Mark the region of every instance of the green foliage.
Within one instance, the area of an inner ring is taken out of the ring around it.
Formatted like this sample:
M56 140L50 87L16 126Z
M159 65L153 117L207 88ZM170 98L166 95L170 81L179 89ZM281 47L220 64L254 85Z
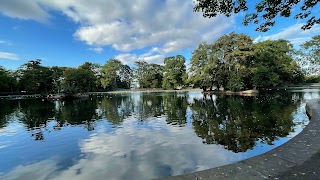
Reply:
M0 66L0 92L12 92L16 89L17 83L17 81L15 77L13 72L5 69L4 67Z
M313 38L309 41L308 41L301 45L301 47L297 54L298 63L302 66L305 74L308 75L312 75L319 74L320 70L320 35L319 35L312 37Z
M155 64L148 64L147 62L143 61L138 61L134 64L138 67L135 69L134 76L137 80L139 84L140 88L160 88L162 87L163 73L163 68L161 65Z
M51 79L52 78L53 87L52 92L57 93L59 93L62 89L61 85L63 78L63 73L65 69L68 69L64 67L63 67L54 66L49 69L52 71Z
M186 81L188 77L187 72L186 74L185 58L181 55L176 55L178 56L173 56L165 58L164 63L165 64L163 68L163 78L162 87L166 89L172 89L180 87L178 86L183 86Z
M253 75L252 80L254 85L258 88L269 87L282 86L291 83L297 83L303 81L303 76L299 66L294 62L292 56L289 54L292 50L292 45L288 41L284 40L280 40L272 41L268 40L263 42L257 43L254 48L255 53L252 71Z
M201 87L205 90L214 86L218 89L222 87L225 89L238 90L243 89L251 85L247 81L250 71L249 69L252 61L253 53L253 44L252 39L248 36L241 34L230 33L229 35L225 35L221 37L215 42L213 44L209 44L203 43L199 45L198 49L194 51L191 60L190 75L189 82L197 86Z
M104 88L130 88L131 82L131 78L132 72L131 68L127 65L123 65L120 60L114 59L109 59L104 66L103 65L100 71L101 73L101 78L100 80L103 87Z
M289 1L285 0L280 0L276 1L272 0L262 0L256 1L255 8L255 12L247 14L246 15L242 23L247 26L249 23L260 24L256 29L256 31L267 32L275 23L275 17L279 16L284 17L290 17L293 12L293 7L295 7L301 2L298 0ZM194 11L201 11L204 17L210 18L222 14L226 15L228 17L235 14L248 10L247 0L230 0L226 1L214 0L196 0ZM309 18L305 25L301 26L303 30L309 29L316 24L320 24L320 19L312 14L312 9L316 6L319 1L304 0L302 5L298 13L293 17L296 19L304 19Z
M190 63L191 65L189 82L196 86L201 87L205 90L208 88L212 89L214 87L218 89L223 88L227 90L237 91L246 89L272 87L285 85L291 83L299 83L303 81L304 77L302 71L297 63L292 59L292 46L288 41L284 40L270 41L270 40L254 44L249 36L242 34L231 33L231 34L222 36L212 44L202 43L193 53Z
M305 81L307 83L320 83L320 75L309 75L311 76L306 76Z
M36 93L34 92L43 93L48 93L53 88L53 84L51 76L52 76L52 71L47 67L42 66L41 64L41 60L37 59L38 60L32 60L25 64L21 66L19 70L19 86L21 90L25 90L26 91Z
M97 78L94 73L92 67L93 69L93 64L87 62L77 68L68 68L64 70L63 75L62 88L66 94L73 94L77 92L81 92L81 93L95 90L97 86L96 81L97 83Z
M191 66L189 70L190 76L188 80L188 84L193 84L195 88L196 87L212 87L214 83L215 84L217 80L215 77L216 77L216 73L218 69L218 66L216 62L216 59L210 58L211 50L210 46L205 43L201 43L198 47L193 53L193 55L190 61Z

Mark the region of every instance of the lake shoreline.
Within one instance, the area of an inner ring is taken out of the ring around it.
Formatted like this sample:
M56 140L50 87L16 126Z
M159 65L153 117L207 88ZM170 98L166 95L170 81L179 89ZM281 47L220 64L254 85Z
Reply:
M318 179L320 172L319 166L320 154L320 137L319 139L320 129L319 123L320 115L318 111L320 104L320 99L314 99L308 101L306 105L306 113L310 120L309 124L297 135L287 142L265 153L236 163L187 174L162 178L158 178L161 179L169 180L184 179L189 180L194 179L201 179L205 180L214 179L268 179Z
M107 91L103 91L91 92L88 94L119 94L128 93L145 92L153 92L151 93L156 92L189 92L193 91L197 92L198 91L202 91L202 89L196 88L194 89L189 89L173 90L156 89L145 89L129 90L121 90Z

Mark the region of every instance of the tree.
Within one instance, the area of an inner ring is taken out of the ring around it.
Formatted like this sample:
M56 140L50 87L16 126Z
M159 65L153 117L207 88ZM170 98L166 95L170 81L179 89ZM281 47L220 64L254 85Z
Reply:
M228 89L236 91L251 86L250 82L247 81L248 77L250 74L248 70L251 65L252 60L253 56L253 43L252 38L244 34L237 34L233 32L228 35L221 36L216 42L213 43L212 48L212 58L216 59L219 66L217 73L218 75L217 80L218 86L222 86L224 89Z
M320 35L319 35L312 37L313 38L309 41L308 41L301 45L301 49L298 51L298 55L297 56L298 62L304 70L304 73L307 75L313 75L320 74Z
M63 75L62 88L66 94L73 94L77 92L81 92L81 93L95 90L97 86L96 84L97 80L97 78L94 74L92 67L93 67L93 64L87 62L82 65L76 68L68 68L64 70Z
M163 72L163 68L161 65L155 64L148 64L147 62L143 61L136 61L135 64L138 67L135 69L134 76L137 80L140 88L161 88L162 86Z
M12 92L16 90L16 88L17 82L13 72L5 69L4 67L0 66L0 92Z
M307 22L302 27L303 30L309 29L316 24L320 24L320 18L315 16L312 12L313 8L317 6L318 0L304 0L299 4L301 0L265 0L256 1L255 8L255 12L247 14L246 15L243 21L244 26L250 24L248 23L260 24L256 29L256 31L267 32L275 23L274 19L278 16L285 17L290 17L293 12L293 8L300 5L300 12L294 15L294 19L304 19L308 18ZM229 0L225 1L217 0L196 0L194 10L198 12L201 11L204 17L210 18L222 14L226 15L228 17L234 14L249 10L247 0Z
M78 67L80 68L78 69L82 69L86 75L86 80L85 80L87 84L87 91L91 91L96 90L98 86L101 83L98 80L100 74L99 70L100 66L99 64L89 63L91 62L86 62Z
M209 87L212 89L212 85L216 84L216 76L217 64L216 59L210 58L211 50L210 46L205 43L201 43L196 50L192 53L193 55L190 61L191 66L189 70L190 76L188 80L188 84L192 84L195 87L200 87L204 89L206 92L206 88Z
M163 68L163 80L162 87L165 88L178 88L179 86L183 86L186 81L188 77L187 72L186 74L185 58L181 55L176 55L178 56L173 56L165 58L164 62L165 64Z
M294 83L301 82L303 75L301 70L297 63L293 59L290 53L292 50L292 45L286 40L278 40L274 41L268 40L263 42L257 43L254 48L255 53L252 71L253 75L252 80L255 86L258 88L281 86L285 85L289 83Z
M62 67L54 66L49 69L52 71L51 79L52 78L53 87L52 91L56 93L59 93L62 89L61 85L63 78L63 73L65 69L67 69L66 67Z
M131 78L132 72L131 68L127 65L123 65L120 60L114 59L109 59L101 69L101 78L100 80L103 87L104 88L130 88Z
M207 45L206 43L200 44L197 50L194 51L191 59L190 76L189 82L199 85L205 90L209 87L211 90L214 85L218 89L223 86L224 89L237 90L248 88L252 85L249 80L250 74L249 68L250 68L253 56L253 43L251 38L248 35L231 33L229 35L225 35L221 37L216 41L212 44Z
M42 66L41 64L41 60L37 59L36 60L32 60L27 63L22 65L18 71L20 76L19 79L19 85L21 90L24 90L29 92L40 93L47 93L51 91L53 85L51 75L52 75L52 71L47 67Z

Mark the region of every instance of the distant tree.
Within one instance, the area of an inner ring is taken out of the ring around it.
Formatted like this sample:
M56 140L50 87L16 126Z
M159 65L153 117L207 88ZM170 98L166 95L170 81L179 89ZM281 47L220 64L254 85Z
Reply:
M56 93L59 93L62 89L61 85L63 78L63 73L65 69L67 69L66 67L62 67L54 66L49 69L52 71L51 79L52 78L53 87L52 91Z
M173 56L165 58L164 63L165 64L163 68L163 78L162 87L165 88L170 88L170 89L179 87L184 85L188 77L187 73L186 72L185 59L186 58L181 55L176 55L178 56Z
M311 38L313 39L302 44L297 56L298 62L304 70L304 73L307 75L314 75L319 74L320 76L320 35L318 35L313 37Z
M13 72L5 69L4 67L0 66L0 92L12 92L16 90L16 88L17 82Z
M29 92L40 93L47 93L51 91L53 87L52 88L53 85L51 75L52 77L52 71L50 71L50 68L42 66L41 64L41 60L37 59L38 60L32 60L27 63L22 65L19 69L19 76L20 74L19 81L19 86L21 90L24 90Z
M100 74L99 69L100 71L100 66L101 65L88 62L85 62L85 63L79 66L78 69L83 69L86 75L85 77L88 79L86 79L87 87L87 91L92 91L96 90L100 83L99 80Z
M127 65L123 65L120 60L114 59L109 59L101 69L101 83L104 89L105 88L130 88L130 87L132 72L131 68Z
M69 94L73 94L79 92L80 92L80 90L78 84L79 83L78 81L81 77L76 68L67 68L63 73L63 81L61 83L61 88L62 88L64 93Z
M319 1L317 0L302 0L304 1L296 0L261 0L259 1L255 1L255 12L247 14L246 15L243 21L244 26L250 24L248 23L260 24L256 29L256 31L264 32L269 30L275 23L274 19L278 16L285 17L290 17L293 12L293 8L301 4L299 12L293 17L296 19L304 19L309 18L305 25L301 26L303 30L309 29L316 24L320 24L320 18L312 14L312 10L314 10ZM225 1L217 0L196 0L194 10L198 12L201 11L204 17L210 18L222 14L226 15L228 17L234 14L249 10L248 5L247 7L248 1L246 0L229 0Z
M134 76L137 80L139 84L140 88L161 88L162 86L163 72L163 68L161 65L155 64L148 64L147 62L143 61L136 61L135 64L137 68L136 68L134 72Z
M66 94L73 94L77 92L81 92L81 93L95 90L96 88L97 77L95 76L92 67L93 69L93 64L87 62L82 65L76 68L69 68L65 69L63 73L62 88Z

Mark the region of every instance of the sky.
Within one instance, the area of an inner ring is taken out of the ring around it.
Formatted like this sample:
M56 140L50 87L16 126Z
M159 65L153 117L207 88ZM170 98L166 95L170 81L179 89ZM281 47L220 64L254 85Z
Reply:
M280 39L288 39L297 47L320 32L320 26L316 25L311 30L305 31L300 29L304 21L296 20L292 17L288 18L277 17L275 26L265 33L255 31L255 25L243 26L242 22L244 13L226 17L222 15L214 18L203 18L201 13L193 12L194 5L193 0L89 0L1 0L0 5L0 65L8 69L16 69L30 60L41 59L44 66L57 66L76 67L86 62L98 63L102 65L112 58L118 59L125 64L132 66L135 60L143 60L149 63L162 64L165 57L181 54L185 57L188 64L193 52L201 42L212 43L221 36L232 32L248 34L257 42L269 39L273 40ZM294 8L293 12L298 12L299 8Z

